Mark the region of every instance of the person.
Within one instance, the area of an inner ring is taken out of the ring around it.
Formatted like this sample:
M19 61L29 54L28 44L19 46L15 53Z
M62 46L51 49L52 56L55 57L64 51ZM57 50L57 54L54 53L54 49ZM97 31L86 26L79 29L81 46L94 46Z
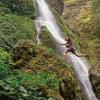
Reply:
M68 35L65 39L66 43L62 44L59 45L66 45L66 49L67 48L64 52L64 57L66 60L67 54L68 52L72 52L74 54L78 57L87 57L87 55L83 54L77 54L72 42L70 34L68 34Z

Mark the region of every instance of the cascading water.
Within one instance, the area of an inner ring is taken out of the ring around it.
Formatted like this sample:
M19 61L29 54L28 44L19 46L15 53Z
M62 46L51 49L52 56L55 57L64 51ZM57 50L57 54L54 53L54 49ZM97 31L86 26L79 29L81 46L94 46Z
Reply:
M41 20L43 20L42 17L37 17L35 21L35 23L37 31L37 35L36 39L38 44L41 44L40 37L41 31L41 27L45 25L43 23L45 22Z
M58 25L57 24L55 19L46 2L44 1L46 0L36 0L36 1L38 5L38 11L39 15L36 19L36 26L38 34L37 35L38 40L40 41L39 38L40 30L42 26L46 26L47 28L50 32L52 36L55 41L56 42L61 43L65 43L65 41L61 34L62 33ZM72 66L72 68L74 72L76 77L79 82L82 93L85 100L97 100L95 94L93 93L91 84L89 80L88 73L88 69L87 64L83 61L84 60L77 57L71 53L69 53L67 59L66 59ZM58 46L58 47L62 54L63 54L63 53L66 48L65 46L59 45ZM34 3L34 0L33 1Z

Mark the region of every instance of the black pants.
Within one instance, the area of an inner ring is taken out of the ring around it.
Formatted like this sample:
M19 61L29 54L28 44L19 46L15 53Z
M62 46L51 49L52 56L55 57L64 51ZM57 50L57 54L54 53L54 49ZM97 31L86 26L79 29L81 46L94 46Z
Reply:
M74 48L68 48L65 52L65 53L70 52L74 53L72 54L76 54L76 53Z

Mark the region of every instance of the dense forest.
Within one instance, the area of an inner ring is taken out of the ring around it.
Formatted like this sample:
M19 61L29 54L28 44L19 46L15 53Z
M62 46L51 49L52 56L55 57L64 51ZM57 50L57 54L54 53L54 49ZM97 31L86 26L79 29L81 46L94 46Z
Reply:
M81 91L79 84L69 63L64 61L64 57L60 55L55 46L56 45L52 39L50 33L46 27L43 27L41 31L41 40L42 44L37 45L36 38L37 30L36 32L35 20L37 15L37 11L34 4L35 0L0 0L0 100L84 100ZM91 67L89 71L89 76L91 83L93 87L93 90L96 95L96 97L100 100L100 54L100 1L98 0L45 0L48 4L56 19L57 23L63 32L65 37L69 32L72 37L74 45L79 52L87 53L89 57L87 58L89 63Z

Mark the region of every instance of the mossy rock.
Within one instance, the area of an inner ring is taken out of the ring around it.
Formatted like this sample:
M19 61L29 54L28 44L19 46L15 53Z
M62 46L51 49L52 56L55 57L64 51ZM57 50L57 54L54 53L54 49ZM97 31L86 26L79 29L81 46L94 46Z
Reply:
M99 94L100 90L100 68L98 63L98 66L96 66L90 69L89 72L89 76L91 83L93 87L93 90L96 95L98 99L99 100L100 96L100 92Z
M15 61L15 65L17 68L24 67L32 58L36 57L36 54L35 47L32 41L28 40L19 40L17 44L16 44L12 50L12 56L14 63Z
M45 60L46 55L47 56L51 57L50 56L48 53L51 52L52 54L53 50L52 49L48 49L45 47L39 46L33 43L32 41L28 40L19 40L12 50L12 55L13 61L17 64L15 65L20 67L18 68L23 67L25 67L25 64L27 67L27 63L28 64L30 60L35 58L35 60L37 56L37 60L38 62L38 58L39 56L37 55L43 55L43 56ZM47 52L46 51L47 49Z

